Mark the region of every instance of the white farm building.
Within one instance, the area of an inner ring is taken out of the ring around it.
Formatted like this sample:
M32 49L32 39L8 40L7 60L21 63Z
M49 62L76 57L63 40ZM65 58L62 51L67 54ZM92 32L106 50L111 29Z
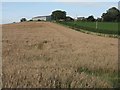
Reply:
M46 21L50 21L51 20L51 16L36 16L38 17L33 17L32 20L35 21L40 21L38 20Z

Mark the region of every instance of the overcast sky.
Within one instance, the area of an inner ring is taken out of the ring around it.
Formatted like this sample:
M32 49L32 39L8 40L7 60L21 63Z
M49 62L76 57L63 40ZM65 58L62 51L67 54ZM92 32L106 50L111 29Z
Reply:
M17 1L15 0L1 0L5 2L2 2L2 20L3 22L1 23L8 23L17 22L23 17L27 17L25 18L30 19L35 16L48 15L49 15L53 12L51 11L58 10L63 10L67 12L67 15L72 17L75 18L78 16L83 16L88 17L90 15L94 15L96 18L101 16L103 14L101 13L107 12L105 11L112 7L118 7L118 2L117 2L118 0L108 0L112 2L110 2L99 2L104 0L91 0L93 1L97 1L95 2L85 2L85 1L92 1L90 0L85 0L82 2L70 2L71 1L73 1L73 0L70 0L69 1L69 2L55 2L51 2L49 1L55 1L56 0L51 0L48 1L50 2L47 2L48 0L43 0L45 1L43 2L34 2L37 1L38 0L34 0L35 1L33 2L11 2L13 1ZM56 1L68 1L69 0L57 0ZM74 1L82 1L83 1L84 0L81 0L74 0ZM29 1L33 1L33 0L27 0ZM20 0L16 0L18 1ZM113 2L111 1L115 1ZM8 1L10 2L7 2Z
M3 2L118 2L120 0L0 0Z

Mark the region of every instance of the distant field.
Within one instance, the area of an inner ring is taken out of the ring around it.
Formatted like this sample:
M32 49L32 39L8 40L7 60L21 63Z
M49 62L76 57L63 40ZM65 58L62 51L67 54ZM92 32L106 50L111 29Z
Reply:
M118 34L118 23L110 22L98 22L97 25L97 30L96 27L96 22L85 22L77 21L75 22L59 22L62 24L77 28L83 29L89 31L101 33L108 34Z

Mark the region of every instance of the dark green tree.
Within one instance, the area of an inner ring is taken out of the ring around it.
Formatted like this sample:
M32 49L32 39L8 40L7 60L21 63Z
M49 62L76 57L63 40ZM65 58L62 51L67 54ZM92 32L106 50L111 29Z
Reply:
M41 21L39 18L38 21Z
M87 20L88 21L95 21L94 15L93 17L92 15L88 17Z
M106 13L103 13L101 17L103 18L103 21L107 21L109 22L113 21L111 22L118 21L119 21L120 17L120 11L115 7L111 7L113 8L108 9Z
M66 18L66 12L65 11L57 10L55 11L53 11L51 15L52 19L53 20L54 20L58 21L62 19L63 20L67 19Z
M29 21L33 21L31 18Z
M68 21L74 21L74 19L72 17L68 16L67 16L65 20Z
M97 18L96 21L101 22L102 20L102 18Z
M23 18L19 21L24 22L28 20L25 18Z

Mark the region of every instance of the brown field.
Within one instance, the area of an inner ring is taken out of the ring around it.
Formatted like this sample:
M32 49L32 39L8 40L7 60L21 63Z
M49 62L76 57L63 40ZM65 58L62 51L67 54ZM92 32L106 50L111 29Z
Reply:
M3 87L6 88L31 88L29 87L36 88L82 88L93 87L97 88L104 87L115 87L117 78L116 78L118 66L118 39L114 38L102 37L99 36L82 33L60 25L54 23L46 22L24 22L26 23L7 24L2 26L2 49L3 71Z

